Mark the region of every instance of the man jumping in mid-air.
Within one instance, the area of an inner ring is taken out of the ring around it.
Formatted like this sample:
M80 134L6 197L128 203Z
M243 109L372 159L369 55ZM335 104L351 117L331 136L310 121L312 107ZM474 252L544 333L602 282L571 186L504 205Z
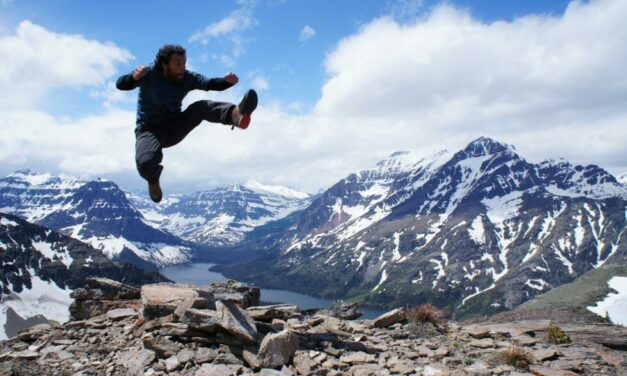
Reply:
M197 126L204 120L215 123L221 123L244 129L249 126L252 112L256 109L258 100L256 92L252 89L248 90L238 105L225 102L215 102L208 100L196 101L181 112L182 101L188 92L196 89L222 91L231 87L239 81L238 76L230 72L221 78L208 78L200 74L186 70L186 50L179 45L165 45L158 51L153 66L138 66L132 73L119 77L116 85L119 90L131 90L139 87L135 133L136 137L136 164L140 175L148 181L148 189L150 197L154 202L161 202L162 192L159 181L163 167L161 163L163 156L162 149L178 144Z

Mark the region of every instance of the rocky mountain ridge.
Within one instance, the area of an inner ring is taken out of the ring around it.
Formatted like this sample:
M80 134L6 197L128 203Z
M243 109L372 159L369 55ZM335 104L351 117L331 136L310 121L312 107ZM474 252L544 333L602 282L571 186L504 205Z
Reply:
M429 322L407 321L410 316L402 309L393 310L374 320L356 321L342 319L314 312L305 312L290 305L254 306L255 289L232 282L206 288L169 284L145 285L140 291L111 280L91 279L87 288L75 291L75 314L91 313L60 325L39 325L21 332L9 341L0 342L0 374L7 375L91 375L183 375L187 376L230 375L471 375L484 374L509 375L619 375L627 365L625 328L597 324L575 323L556 325L544 320L493 323L468 324L449 322L442 331ZM549 335L558 330L561 336ZM176 295L164 293L176 290ZM564 344L554 344L557 338Z
M224 265L217 268L226 275L277 288L287 287L327 298L352 298L373 306L385 308L428 301L450 310L460 317L479 314L491 314L510 309L550 289L604 264L625 264L627 260L627 243L625 215L627 189L598 165L576 166L562 160L533 164L521 157L512 146L482 136L457 153L440 152L423 159L409 153L395 153L372 169L349 175L320 195L309 207L293 216L252 232L247 244L249 248L257 250L253 261L247 264L240 259L236 265Z
M309 194L278 186L267 186L255 181L250 181L245 184L236 184L213 188L189 194L176 194L166 198L161 204L155 204L143 196L127 193L130 202L143 213L144 217L155 227L169 232L192 243L210 247L226 248L236 246L243 241L247 233L264 224L284 217L295 211L303 209L309 204L311 196Z
M30 222L45 226L89 244L104 253L108 258L132 263L142 267L155 269L155 265L160 266L189 261L193 253L193 246L167 232L154 228L147 223L141 213L131 205L122 191L115 183L102 179L90 181L55 176L48 174L39 174L29 170L21 170L0 179L0 212L19 216Z
M43 225L85 242L100 250L111 259L130 262L147 269L191 261L201 247L230 247L239 244L249 231L270 221L276 220L305 207L310 199L310 195L280 186L267 186L255 181L216 188L194 193L167 197L162 204L156 205L145 196L125 192L113 182L101 179L87 181L70 177L62 177L38 173L28 170L21 170L0 179L0 212L19 216L31 222Z

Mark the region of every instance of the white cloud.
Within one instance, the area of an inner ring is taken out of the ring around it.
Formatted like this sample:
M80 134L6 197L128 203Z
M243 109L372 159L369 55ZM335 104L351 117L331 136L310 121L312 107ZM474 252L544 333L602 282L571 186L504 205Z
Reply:
M598 0L587 3L572 2L562 17L528 16L505 22L484 23L472 18L468 13L447 5L437 7L428 15L410 24L401 24L389 18L377 19L366 25L356 34L342 40L325 61L328 77L315 110L315 117L335 119L351 139L352 148L361 149L369 146L376 150L446 144L456 148L481 135L487 135L516 145L523 155L531 159L563 156L575 162L597 163L603 166L626 166L627 152L623 142L627 139L627 64L627 28L623 27L627 11L627 2L619 0ZM379 132L377 126L388 130L385 142L375 139ZM596 145L588 146L592 139Z
M130 172L135 170L133 152L134 139L133 128L135 113L128 111L113 110L99 116L88 116L76 119L57 118L40 111L30 110L3 112L0 116L2 126L0 136L0 162L4 168L12 169L26 167L45 166L47 171L63 172L75 175L88 175L95 176L109 173Z
M301 43L306 41L312 38L316 35L316 31L311 27L309 25L305 25L302 30L299 37L299 40Z
M226 17L209 25L201 31L195 32L189 39L190 42L199 41L205 44L212 38L220 37L222 36L231 34L254 27L258 24L258 20L253 17L249 9L245 8L241 8L234 11Z
M103 87L91 91L90 96L94 98L102 98L104 108L109 109L115 109L115 105L122 103L131 103L136 102L136 95L132 94L136 94L128 91L121 91L116 88L115 82L110 81Z
M32 108L40 98L52 89L65 87L76 88L87 86L98 86L104 84L107 78L116 73L116 64L128 62L132 57L129 52L112 44L88 40L80 35L70 35L54 33L28 21L22 21L17 28L15 34L0 36L0 54L3 58L3 66L0 72L0 108Z
M326 59L327 78L322 87L322 96L312 111L290 112L291 105L260 95L260 105L248 130L232 130L225 126L203 123L176 147L165 149L163 183L166 193L176 191L174 186L242 182L254 178L266 184L284 184L312 192L328 187L348 174L373 165L377 160L396 150L412 148L424 153L443 148L455 150L482 135L515 145L522 156L532 160L564 157L575 163L595 163L619 173L627 170L627 109L624 105L627 101L627 28L623 27L627 12L627 2L620 0L598 0L585 3L573 2L562 16L529 16L506 22L484 23L453 7L441 6L411 23L399 23L388 17L374 20L352 35L339 42ZM0 166L24 163L21 167L31 167L38 160L67 172L82 174L86 172L126 174L143 189L144 183L134 171L133 112L116 111L112 106L104 116L71 120L58 119L38 112L24 114L0 112ZM196 100L207 99L237 103L246 87L239 85L224 92L192 92L185 101L184 106ZM94 79L88 82L108 82L105 74L102 80Z
M260 76L256 76L258 77L253 78L252 83L253 88L254 88L259 91L268 90L270 86L268 81L266 77Z
M226 67L233 67L237 58L246 53L246 45L251 41L244 37L246 31L255 28L259 23L258 19L254 16L253 11L257 4L255 1L238 1L239 8L220 20L210 24L202 30L193 33L188 39L189 42L199 42L205 46L212 40L226 40L227 45L222 47L228 52L215 55L214 59L221 63ZM216 45L211 47L215 49Z
M418 15L422 9L424 4L424 0L392 0L388 2L387 6L395 17L402 19L412 18Z

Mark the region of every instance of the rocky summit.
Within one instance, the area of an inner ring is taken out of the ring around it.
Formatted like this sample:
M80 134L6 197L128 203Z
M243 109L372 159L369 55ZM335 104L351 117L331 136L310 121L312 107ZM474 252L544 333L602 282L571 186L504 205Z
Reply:
M396 309L374 320L347 320L327 315L317 310L302 311L296 306L287 304L259 306L259 290L233 281L203 287L175 284L146 284L140 289L102 278L88 280L87 286L73 292L72 320L63 324L42 324L23 330L16 337L0 343L0 375L182 375L197 376L220 375L576 375L621 375L627 368L627 328L608 325L579 323L557 325L547 320L461 323L419 321L414 310Z

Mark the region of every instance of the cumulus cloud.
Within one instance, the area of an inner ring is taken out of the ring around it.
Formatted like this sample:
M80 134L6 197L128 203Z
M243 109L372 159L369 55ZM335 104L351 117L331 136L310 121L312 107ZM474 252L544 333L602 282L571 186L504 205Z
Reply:
M2 124L0 132L0 162L4 169L12 170L25 167L45 166L46 171L67 173L84 176L96 176L109 173L130 172L134 170L133 146L134 142L133 126L135 114L129 111L113 110L103 115L71 119L54 117L41 111L31 110L6 111L0 117Z
M227 16L207 26L202 30L194 32L188 39L189 42L198 42L205 46L212 40L227 39L229 44L225 47L225 53L214 55L214 60L218 61L226 67L231 67L235 65L235 60L246 52L246 46L250 40L245 37L246 31L254 28L259 24L259 20L255 17L253 12L257 4L255 1L238 1L239 7ZM216 45L211 47L215 49Z
M624 105L627 101L627 28L622 26L627 15L627 2L618 0L598 0L585 3L572 1L562 16L531 15L504 22L485 23L475 19L468 12L446 5L438 6L428 15L408 24L389 18L376 19L366 25L356 34L342 40L325 61L328 78L322 89L323 94L315 109L315 117L341 119L342 128L352 130L351 138L376 140L377 127L388 128L387 142L363 140L363 144L352 142L354 148L377 146L374 150L397 147L423 147L430 144L446 144L457 147L483 134L516 145L523 155L531 159L563 156L576 162L597 163L607 167L626 165L627 151L622 144L627 140L627 109ZM594 141L595 147L585 146Z
M196 32L189 37L189 42L199 41L204 44L207 44L210 39L231 34L254 27L258 24L258 20L253 17L249 9L243 8L234 11L226 17L209 25L202 30Z
M19 24L14 33L0 36L0 53L3 57L3 66L0 72L0 164L5 173L14 168L42 166L46 170L60 172L97 174L125 170L132 165L132 156L123 144L118 141L127 139L131 146L133 141L132 126L135 114L114 109L112 104L130 100L122 93L116 92L110 79L116 73L118 64L127 62L133 57L129 52L112 44L89 40L80 35L57 34L27 20ZM62 88L79 89L90 88L92 97L102 98L108 109L104 115L78 118L54 117L40 110L41 101L53 90Z
M3 66L0 72L0 108L22 108L35 106L38 99L52 89L65 87L76 88L103 85L110 76L116 73L116 65L130 61L132 55L126 50L112 44L89 40L80 35L71 35L54 33L29 21L22 21L13 34L0 36L0 54L3 58Z
M299 42L303 43L312 38L316 35L316 31L310 26L309 25L305 25L302 30L299 37Z
M627 65L627 28L623 27L627 12L627 2L620 0L597 0L571 3L565 13L559 16L531 15L507 21L486 23L455 7L443 5L408 23L389 18L378 18L366 24L356 33L341 40L329 53L324 63L327 74L320 99L311 111L290 112L291 105L261 95L259 106L247 131L204 122L178 146L165 150L163 184L167 191L175 191L175 185L222 184L245 181L254 178L267 184L282 184L313 192L326 188L348 174L370 166L393 151L410 148L425 154L444 148L455 151L479 136L489 136L516 146L521 155L531 160L564 157L575 163L596 163L615 172L627 172L627 126ZM143 188L143 182L134 172L132 126L134 113L116 110L113 105L102 118L59 119L40 113L0 113L0 164L46 160L68 172L99 171L103 173L126 173ZM192 92L185 101L184 106L200 98L237 103L246 88L238 85L224 92ZM102 78L88 82L109 82L105 73Z
M387 6L391 13L397 18L402 19L406 19L416 17L422 9L424 4L424 0L391 0L387 2Z
M270 86L267 78L262 76L256 76L252 81L252 87L259 91L268 90Z

